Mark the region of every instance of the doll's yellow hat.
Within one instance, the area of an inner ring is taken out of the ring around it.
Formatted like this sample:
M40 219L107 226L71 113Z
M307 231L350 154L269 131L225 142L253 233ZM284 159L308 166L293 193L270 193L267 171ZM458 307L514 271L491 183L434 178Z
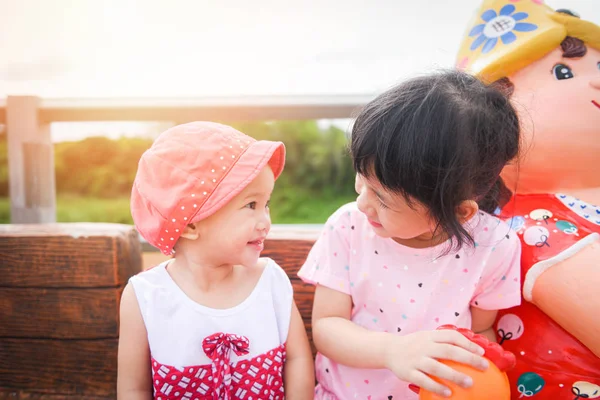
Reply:
M541 58L560 45L567 35L583 40L586 45L600 50L600 26L565 12L555 11L540 0L484 0L469 25L456 59L457 67L472 73L484 80L490 82L510 75L529 64Z

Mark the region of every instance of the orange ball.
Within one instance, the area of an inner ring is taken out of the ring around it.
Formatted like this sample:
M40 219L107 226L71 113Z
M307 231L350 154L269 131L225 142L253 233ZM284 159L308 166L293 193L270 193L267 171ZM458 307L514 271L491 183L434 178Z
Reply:
M489 368L483 372L466 365L443 359L442 363L456 370L469 376L473 379L473 384L470 388L466 389L457 385L457 384L436 378L432 378L448 387L452 392L450 399L457 400L510 400L510 385L506 373L499 370L494 363L490 362ZM449 399L427 391L421 388L419 395L419 400L434 400Z

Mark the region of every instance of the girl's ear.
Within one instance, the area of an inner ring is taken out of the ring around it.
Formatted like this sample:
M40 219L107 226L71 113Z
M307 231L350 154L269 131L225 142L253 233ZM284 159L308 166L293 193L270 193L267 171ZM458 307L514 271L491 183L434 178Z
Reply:
M456 212L457 217L461 224L468 222L479 210L478 203L472 200L465 200L457 207Z
M199 230L197 224L191 223L193 224L189 224L184 228L182 233L180 237L182 237L189 240L196 240L200 237Z

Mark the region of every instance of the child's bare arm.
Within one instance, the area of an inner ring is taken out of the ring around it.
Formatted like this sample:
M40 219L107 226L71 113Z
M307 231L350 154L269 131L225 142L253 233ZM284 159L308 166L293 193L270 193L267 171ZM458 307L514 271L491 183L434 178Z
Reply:
M493 328L494 323L498 312L497 310L486 310L475 307L471 307L472 325L471 329L473 332L481 334L487 337L490 341L495 342L497 341L495 332Z
M152 399L153 395L151 372L151 363L147 333L132 285L128 283L123 292L120 308L120 327L118 356L117 398L125 400L147 400Z
M312 317L313 340L320 353L341 364L358 368L374 368L378 369L385 368L385 362L387 351L387 333L370 331L351 322L352 298L346 294L320 285L316 287Z
M295 400L314 399L314 394L315 379L314 370L314 362L306 333L305 327L294 301L293 306L289 331L286 348L287 348L287 356L284 371L285 398L289 400Z
M465 375L440 363L442 359L450 360L470 365L479 369L487 369L487 362L481 356L484 352L482 348L469 340L460 333L446 330L416 332L402 336L393 335L389 333L370 331L350 321L352 302L349 295L321 286L317 286L313 311L313 337L318 350L326 356L341 364L358 368L388 369L400 379L414 384L443 396L449 396L449 389L431 378L436 377L454 382L465 387L472 386L472 380Z

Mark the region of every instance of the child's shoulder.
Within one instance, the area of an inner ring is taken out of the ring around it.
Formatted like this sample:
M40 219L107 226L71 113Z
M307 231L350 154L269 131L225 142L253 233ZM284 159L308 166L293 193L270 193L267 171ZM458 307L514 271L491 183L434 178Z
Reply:
M359 222L364 221L366 222L366 218L363 213L359 211L356 202L351 202L343 205L331 214L327 221L327 225L333 226L342 225L353 223L358 225Z
M164 280L164 275L166 272L166 267L171 260L168 260L147 269L136 274L130 278L130 282L141 282L153 284L158 284Z
M284 283L287 287L288 283L291 287L291 283L288 275L285 271L277 262L272 259L268 257L261 257L255 267L258 272L263 276L267 277L271 280L278 284Z
M520 241L516 234L506 222L495 216L485 212L480 211L477 216L473 218L471 225L472 233L476 243L483 245L494 244L494 249L514 249L520 247Z

